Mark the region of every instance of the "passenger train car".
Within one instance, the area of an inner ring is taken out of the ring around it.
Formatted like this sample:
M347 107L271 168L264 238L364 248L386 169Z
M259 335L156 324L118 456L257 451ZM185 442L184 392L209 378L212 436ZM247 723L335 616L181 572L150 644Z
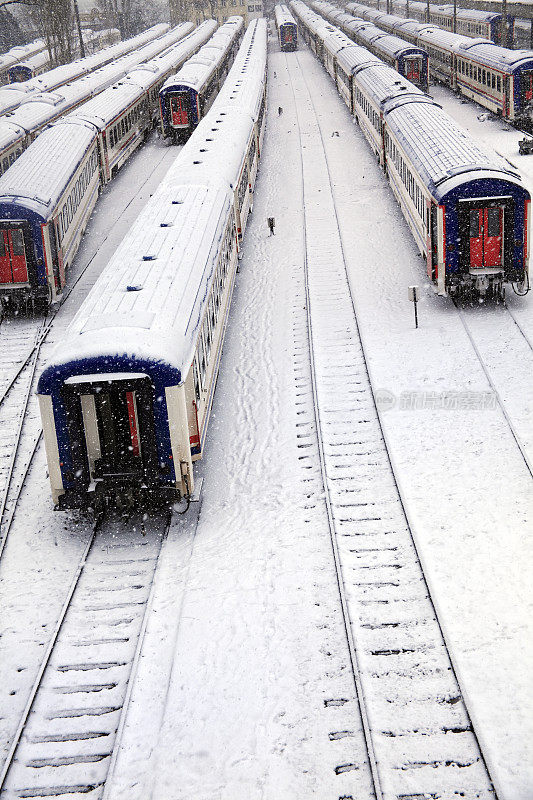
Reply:
M416 43L428 52L431 74L438 80L469 97L488 109L513 123L524 125L533 125L533 50L511 50L499 46L487 40L475 39L446 31L434 26L429 26L390 15L384 15L359 3L349 3L346 8L355 15L373 20L375 25L400 37Z
M280 49L285 52L296 51L298 46L297 35L297 26L288 8L285 4L275 5L275 19Z
M91 290L40 377L37 388L53 499L56 508L121 506L156 502L171 503L181 496L187 498L194 490L193 464L203 453L236 271L239 242L237 226L244 227L253 192L265 121L266 85L266 21L252 20L220 95L197 128Z
M21 127L25 132L23 143L23 150L27 148L46 127L108 87L124 76L137 65L156 56L180 40L193 29L192 23L182 23L168 33L160 37L129 54L67 85L56 91L33 95L29 100L18 107L15 111L0 118L0 140L3 144L0 153L0 167L3 172L3 166L6 160L11 164L19 149L18 132Z
M165 79L206 41L216 28L216 22L208 19L184 39L157 57L133 70L120 82L97 96L45 131L0 180L0 235L3 239L3 248L0 252L0 295L2 304L21 304L38 300L48 303L58 300L65 285L66 273L76 253L101 189L115 174L139 145L157 120L158 91Z
M12 48L6 53L0 55L0 86L8 82L8 71L13 65L21 61L25 60L46 49L46 44L44 40L39 39L29 44L20 46L16 46Z
M159 91L159 119L161 132L164 138L182 142L187 139L211 106L231 66L243 35L244 25L242 16L235 16L228 19L194 57L188 60L176 75L170 76Z
M424 91L428 91L429 74L428 55L425 50L412 44L408 44L399 37L384 32L374 24L341 11L330 3L322 0L314 0L308 4L319 14L341 30L351 39L368 50Z
M502 23L503 17L501 13L462 8L458 7L456 11L456 30L453 31L453 19L454 13L453 4L430 4L429 20L427 12L427 3L419 0L392 0L391 7L391 13L404 18L409 17L421 22L429 23L444 29L473 38L484 38L492 40L495 44L502 44L503 40L502 31ZM507 14L507 47L513 43L515 19L513 15ZM385 13L387 12L387 0L367 0L367 5Z
M334 79L338 89L382 165L419 250L425 257L428 275L441 295L466 293L503 295L504 284L513 283L520 294L529 289L528 274L530 231L530 195L523 185L517 171L501 158L482 149L428 96L383 63L370 60L368 53L319 18L299 0L293 0L291 7L297 18L301 35L307 40Z
M34 55L23 61L17 63L10 67L8 71L8 83L23 82L39 75L47 71L50 67L51 62L48 50L46 49Z
M168 32L169 28L168 24L160 24L153 27L135 37L106 48L97 54L78 59L70 63L56 67L41 75L22 82L12 83L0 88L0 116L13 111L35 94L53 91L135 50L147 44Z

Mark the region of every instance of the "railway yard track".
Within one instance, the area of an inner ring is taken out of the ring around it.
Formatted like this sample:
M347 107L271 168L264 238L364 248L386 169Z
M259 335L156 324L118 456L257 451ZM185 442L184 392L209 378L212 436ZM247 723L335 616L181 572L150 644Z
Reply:
M437 797L494 798L496 793L475 732L433 604L392 469L374 399L348 281L341 234L319 120L303 71L286 62L295 102L301 146L304 221L308 339L310 357L309 402L313 403L306 442L309 447L316 430L332 546L359 710L356 729L342 734L354 737L354 762L338 766L337 771L351 771L360 783L353 797L366 796L369 782L375 797L408 799ZM321 188L320 203L315 202Z
M353 697L340 697L326 702L346 709L350 722L346 729L332 731L329 739L351 742L351 756L334 768L351 786L341 800L429 800L460 797L466 800L495 800L498 792L467 705L422 566L391 461L374 396L353 301L320 115L297 53L286 59L300 142L305 273L305 308L296 313L306 353L299 374L298 444L302 467L319 464L320 491L327 520L354 688ZM111 514L93 528L82 525L83 550L39 665L33 665L34 679L0 773L0 795L7 800L32 797L107 797L106 782L113 772L152 605L156 578L171 520L168 512L123 517ZM26 477L42 436L34 385L44 358L41 352L61 307L42 319L3 318L0 331L4 346L0 358L0 558L3 552ZM494 397L507 422L528 471L533 476L533 435L520 415L520 405L533 364L532 342L509 307L456 309ZM502 347L514 354L507 361L522 364L521 372L509 375L501 360ZM63 305L92 262L92 256L64 297ZM53 335L74 315L68 307Z
M42 436L37 400L34 395L41 348L51 327L56 311L50 318L34 319L15 320L9 316L0 327L1 340L7 345L3 350L2 371L4 377L0 390L0 558L3 553L20 494L34 455Z
M121 729L149 615L158 563L170 522L170 513L162 512L124 520L118 516L105 518L90 534L23 712L0 776L0 793L6 798L55 797L78 795L93 798L101 797Z
M530 396L533 402L533 392L530 379L533 369L533 348L528 336L511 310L506 306L497 306L490 309L463 309L460 305L456 305L461 322L490 388L486 398L489 405L495 399L501 409L529 475L533 478L533 435L530 429L529 420L523 413L524 398ZM520 365L520 369L516 369L516 364Z

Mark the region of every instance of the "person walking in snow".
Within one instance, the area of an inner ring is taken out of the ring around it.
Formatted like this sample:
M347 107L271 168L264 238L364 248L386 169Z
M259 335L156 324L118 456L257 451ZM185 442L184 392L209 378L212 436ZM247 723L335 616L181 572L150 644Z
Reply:
M278 108L278 114L279 116L283 113L283 109L280 105Z
M268 217L267 220L268 225L270 233L269 235L275 235L274 226L275 228L275 219L272 217Z

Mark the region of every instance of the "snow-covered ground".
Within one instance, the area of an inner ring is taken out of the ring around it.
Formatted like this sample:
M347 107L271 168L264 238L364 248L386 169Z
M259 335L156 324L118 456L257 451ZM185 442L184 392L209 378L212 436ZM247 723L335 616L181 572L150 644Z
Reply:
M352 739L331 734L353 730L354 694L317 465L302 460L301 439L305 393L303 238L298 131L287 64L299 60L315 90L356 308L375 390L380 390L382 421L410 520L470 712L502 800L529 800L533 795L533 711L531 698L532 560L529 537L533 507L530 476L454 306L433 293L408 230L380 169L321 65L305 49L297 54L271 53L269 64L269 115L252 216L236 288L204 463L203 497L196 529L177 519L167 543L146 642L128 712L122 746L106 797L133 800L297 800L357 796L351 774L335 769L351 760ZM0 567L1 639L0 737L5 750L25 692L81 549L75 516L51 513L42 449L33 467L26 500ZM95 275L132 221L158 177L151 164L171 156L156 143L144 148L114 183L100 205L77 261L94 257ZM515 363L513 351L501 348L501 367L491 354L492 375L503 385L516 372L509 413L518 416L525 437L533 422L524 363ZM524 329L533 335L532 301L511 296L508 301ZM420 328L415 331L406 289L412 283L421 285ZM455 101L464 121L485 133L491 123L478 121L476 111ZM490 336L489 321L503 310L489 307L464 312L483 316L484 337ZM127 206L114 227L108 232L110 213L121 205ZM499 127L498 149L517 135ZM276 218L276 236L269 237L266 217ZM78 284L79 301L91 282Z
M289 379L305 352L290 348L301 291L302 227L298 174L294 167L300 146L286 61L296 56L270 55L270 114L260 177L226 345L205 469L204 503L188 569L190 586L183 594L172 679L157 748L146 752L133 732L134 750L124 749L115 776L116 797L132 797L136 783L147 788L155 778L154 798L334 797L340 788L330 752L337 746L326 739L328 718L320 700L329 694L327 685L345 664L333 650L327 677L322 672L313 595L328 604L326 620L335 613L334 586L325 597L312 587L332 575L324 549L323 531L313 531L302 516L301 478L295 457L293 420L298 401ZM378 167L324 72L308 52L299 56L317 92L340 217L356 303L375 386L396 404L382 417L413 527L469 707L501 797L525 800L532 795L530 661L524 642L531 639L531 561L528 538L532 507L531 482L499 407L485 398L492 393L452 304L433 294L409 233ZM422 286L421 327L415 332L406 287L416 282ZM529 298L513 304L526 322L531 319ZM268 237L265 221L270 214L277 218L276 237ZM522 409L527 427L533 410L530 404ZM139 710L130 729L138 731ZM306 612L313 611L313 624L306 622ZM503 369L510 370L503 351Z

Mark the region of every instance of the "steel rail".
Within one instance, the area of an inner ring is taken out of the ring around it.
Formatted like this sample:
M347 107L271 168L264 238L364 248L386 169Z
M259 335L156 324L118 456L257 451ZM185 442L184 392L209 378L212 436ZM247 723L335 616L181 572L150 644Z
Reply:
M75 574L72 580L58 618L30 693L13 739L0 773L0 794L4 787L7 776L12 766L15 754L22 737L25 726L35 701L45 671L48 665L65 619L88 556L96 537L99 526L100 520L96 520L91 534L82 554Z
M454 300L454 304L458 312L459 317L481 367L488 383L495 397L507 423L529 473L533 479L533 466L520 439L520 437L505 407L505 404L500 395L491 377L485 362L482 357L467 322L462 308Z
M303 241L304 261L304 278L306 298L306 310L311 380L313 399L313 412L315 421L320 459L320 468L328 521L329 534L334 559L336 580L340 599L342 616L361 719L375 799L383 800L383 793L371 729L367 703L362 683L356 646L353 635L336 536L334 520L325 463L325 456L318 400L316 370L313 343L313 326L312 322L307 253L307 216L305 200L305 183L302 151L300 147L300 157L302 184ZM297 107L296 96L287 57L285 56L294 102L298 132L301 142L301 130Z
M149 617L152 607L156 581L156 575L163 547L168 535L172 519L172 510L169 509L164 530L161 537L160 547L152 578L149 594L145 606L142 621L134 654L125 697L121 710L109 766L101 800L111 800L109 779L113 777L116 767L122 736L124 730L134 682L137 673Z
M373 392L371 374L363 338L358 323L356 306L347 264L346 254L333 187L333 183L325 143L314 100L305 72L300 63L299 53L295 59L300 65L303 77L316 118L318 130L322 144L343 260L343 265L355 327L359 337L361 353L371 393L372 402L383 445L389 465L390 471L407 529L419 564L434 618L440 632L443 646L447 654L454 679L461 693L466 712L470 718L472 735L475 741L495 796L497 797L496 784L479 739L472 722L472 716L467 707L465 697L458 679L457 668L446 640L435 602L426 577L423 571L423 562L412 528L410 519L388 444L388 440L384 430ZM317 427L321 465L326 501L328 505L328 519L333 521L329 488L326 482L325 456L317 402L315 369L312 357L313 394L315 418ZM340 591L343 596L342 610L346 625L349 621L348 606L344 590L342 574L336 573ZM307 316L311 321L309 290L307 275L307 260L306 235L304 229L304 244L306 280ZM375 788L382 793L378 797L383 797L382 783L379 774L379 762L374 754L375 772L378 782ZM339 557L336 543L332 542L337 570L339 566ZM372 737L372 730L369 724L365 729L365 738ZM363 690L361 685L361 696L366 707ZM304 199L303 207L304 221L306 216ZM354 648L355 664L357 664L357 655ZM374 752L373 741L369 753ZM354 647L353 638L350 634L351 643ZM310 339L312 335L312 325L310 331ZM357 676L360 682L359 672ZM294 95L294 88L291 80Z

